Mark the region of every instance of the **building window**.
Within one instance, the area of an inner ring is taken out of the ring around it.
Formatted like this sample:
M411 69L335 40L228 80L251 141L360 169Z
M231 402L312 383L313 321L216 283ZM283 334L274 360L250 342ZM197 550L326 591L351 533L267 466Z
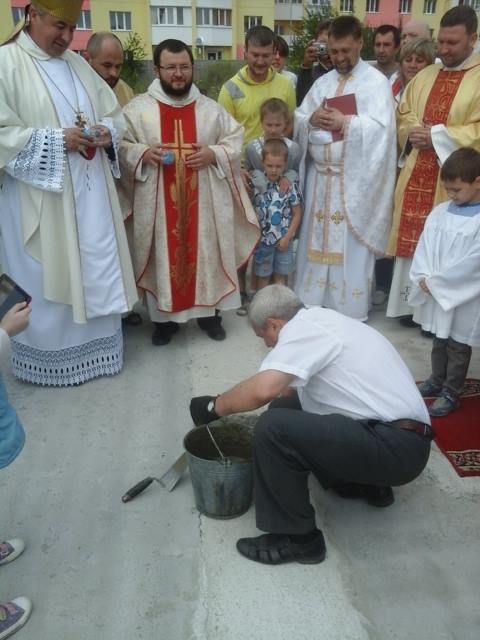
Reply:
M76 27L79 30L91 30L91 14L90 10L82 10L78 19Z
M212 21L214 26L231 26L231 9L212 9Z
M284 35L285 31L284 26L281 24L275 24L274 27L274 31L275 35L282 36Z
M424 14L434 14L436 10L436 0L425 0L424 3Z
M379 11L379 0L366 0L366 12L369 13L378 13Z
M132 31L131 20L131 12L109 11L110 17L110 29L113 31Z
M331 1L329 0L308 0L308 5L314 5L326 10L331 9Z
M412 0L400 0L399 5L399 13L402 14L410 14L411 10Z
M480 0L460 0L459 3L460 5L464 4L470 6L476 10L476 11L480 11Z
M340 13L353 13L354 11L354 4L353 0L340 0Z
M198 26L222 26L231 27L231 19L232 9L201 8L196 8L196 20Z
M251 28L255 26L261 26L262 24L262 16L244 16L244 31L246 32Z
M184 23L183 7L173 7L169 6L167 7L151 6L151 21L153 26L166 25L183 25Z
M23 7L14 7L10 10L12 11L12 15L13 21L15 25L24 17L24 11Z

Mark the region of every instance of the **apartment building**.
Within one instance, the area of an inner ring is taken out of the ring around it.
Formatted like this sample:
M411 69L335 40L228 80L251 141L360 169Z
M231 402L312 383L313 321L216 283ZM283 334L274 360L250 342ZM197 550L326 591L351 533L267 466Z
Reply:
M151 58L152 47L165 38L178 38L192 46L196 58L201 60L242 59L244 51L244 34L252 26L261 24L268 26L291 42L307 11L332 8L338 14L354 14L363 22L373 27L387 23L399 26L412 19L423 20L429 24L433 37L437 34L441 17L448 9L459 4L467 4L476 9L480 17L480 0L84 0L72 47L76 51L83 50L91 34L96 31L105 30L112 31L124 42L132 32L139 34L146 46L147 57ZM6 38L22 15L28 0L2 0L0 4L0 39Z
M291 42L296 28L300 28L302 18L307 11L332 8L337 14L354 14L359 20L372 27L376 27L382 24L392 24L398 27L411 20L421 20L428 23L433 37L437 34L441 17L448 9L460 4L467 4L473 7L480 16L480 0L319 0L275 0L275 32Z
M93 32L106 30L115 33L123 43L133 31L140 35L146 46L148 55L151 50L151 31L148 0L83 0L82 9L72 43L71 48L76 51L83 51L89 38ZM32 0L1 0L2 8L0 12L0 40L5 39L12 30L14 25L23 17L24 7Z

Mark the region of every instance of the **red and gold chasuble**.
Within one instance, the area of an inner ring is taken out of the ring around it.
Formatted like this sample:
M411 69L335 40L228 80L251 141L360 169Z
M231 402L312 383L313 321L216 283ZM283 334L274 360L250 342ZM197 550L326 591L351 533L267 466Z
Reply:
M197 249L198 239L198 174L185 165L184 160L195 151L193 145L197 140L195 114L195 102L183 107L175 107L159 102L162 139L162 145L170 148L174 156L173 164L163 166L163 179L166 227L169 256L172 307L171 312L178 312L192 308L195 304Z
M439 166L434 148L426 150L419 150L414 168L405 189L397 242L396 255L402 257L412 257L425 223L426 218L433 207L439 171ZM465 74L465 70L453 71L440 70L431 90L426 104L423 118L425 126L432 126L438 124L446 124L450 109L461 82Z

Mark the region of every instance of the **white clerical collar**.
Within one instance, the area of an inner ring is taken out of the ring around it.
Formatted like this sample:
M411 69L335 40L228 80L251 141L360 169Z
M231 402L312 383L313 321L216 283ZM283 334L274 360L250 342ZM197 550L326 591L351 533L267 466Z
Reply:
M46 61L54 58L46 52L34 41L26 30L22 30L19 35L15 42L17 42L22 49L32 57L37 59ZM57 58L65 58L68 50L67 50Z
M189 92L186 96L175 98L170 96L165 93L158 78L156 78L150 85L147 90L148 95L149 95L156 100L174 107L183 107L197 100L201 95L196 85L192 84Z
M472 52L469 57L466 58L463 62L456 66L452 67L448 67L445 65L443 65L443 69L448 71L461 70L464 68L469 66L473 57L475 52Z

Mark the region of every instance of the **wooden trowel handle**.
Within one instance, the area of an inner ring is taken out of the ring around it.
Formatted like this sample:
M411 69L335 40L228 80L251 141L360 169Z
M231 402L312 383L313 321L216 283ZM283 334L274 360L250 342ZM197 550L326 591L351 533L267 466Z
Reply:
M122 502L125 503L129 502L144 490L154 481L154 477L147 477L138 483L126 492L122 498Z

